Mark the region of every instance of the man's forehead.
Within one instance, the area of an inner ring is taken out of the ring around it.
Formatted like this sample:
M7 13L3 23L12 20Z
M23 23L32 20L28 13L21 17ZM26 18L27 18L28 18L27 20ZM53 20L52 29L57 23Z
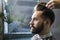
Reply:
M35 11L37 6L37 4L34 8Z
M40 15L44 12L40 11L34 11L33 16L32 14L32 18L35 17L40 17Z

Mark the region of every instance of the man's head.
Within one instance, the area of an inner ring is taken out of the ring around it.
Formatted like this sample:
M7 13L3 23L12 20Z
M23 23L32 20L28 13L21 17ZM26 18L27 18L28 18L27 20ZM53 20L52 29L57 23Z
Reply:
M50 9L49 9L46 7L45 6L46 3L41 2L43 3L38 3L34 8L34 12L32 16L32 20L30 22L31 32L34 33L39 34L47 32L50 28L50 27L54 21L55 20L55 16L53 11Z

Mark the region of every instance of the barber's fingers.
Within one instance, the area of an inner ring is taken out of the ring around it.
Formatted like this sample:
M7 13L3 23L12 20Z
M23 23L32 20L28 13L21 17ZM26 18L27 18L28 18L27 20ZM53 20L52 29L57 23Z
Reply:
M51 3L48 7L49 8L54 8L55 7L55 3Z
M47 8L51 8L55 7L55 1L54 0L50 0L46 5Z
M46 5L47 8L52 2L52 0L50 0Z
M50 6L50 9L54 9L55 7L56 6L52 6L51 8Z

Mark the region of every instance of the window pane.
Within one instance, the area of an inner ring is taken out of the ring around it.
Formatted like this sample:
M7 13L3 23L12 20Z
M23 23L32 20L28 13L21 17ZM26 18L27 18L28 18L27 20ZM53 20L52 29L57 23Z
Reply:
M8 0L8 1L6 1L6 3L5 3L5 11L6 11L5 13L6 13L7 16L6 16L7 18L5 19L6 22L5 22L5 25L7 25L7 26L5 26L5 30L7 28L8 31L4 31L9 33L14 33L14 32L30 32L29 22L30 22L31 16L33 12L33 7L34 7L34 5L37 3L36 0L35 1L34 0ZM8 26L8 27L7 27Z

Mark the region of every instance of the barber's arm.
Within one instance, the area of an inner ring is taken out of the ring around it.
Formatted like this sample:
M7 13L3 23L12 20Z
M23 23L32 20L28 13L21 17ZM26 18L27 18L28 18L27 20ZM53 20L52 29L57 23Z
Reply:
M57 9L60 9L60 0L51 0L46 4L46 8L47 7L51 9L55 9L53 8Z

